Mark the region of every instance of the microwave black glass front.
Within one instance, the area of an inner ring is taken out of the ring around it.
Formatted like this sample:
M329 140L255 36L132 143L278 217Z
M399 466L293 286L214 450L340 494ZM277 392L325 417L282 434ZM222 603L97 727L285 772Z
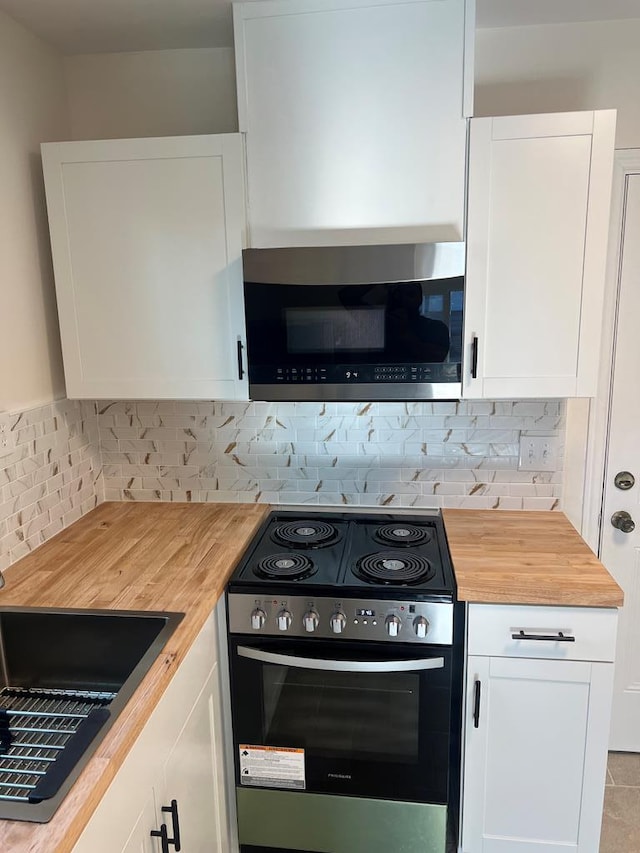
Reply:
M366 400L459 399L461 391L461 370L464 282L464 243L384 245L380 246L254 249L243 252L245 310L246 314L249 394L255 400Z

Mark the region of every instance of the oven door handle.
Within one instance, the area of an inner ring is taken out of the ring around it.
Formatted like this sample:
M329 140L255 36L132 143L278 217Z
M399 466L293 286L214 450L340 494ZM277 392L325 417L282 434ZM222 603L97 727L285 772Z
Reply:
M416 660L368 661L346 660L329 660L301 657L269 652L258 649L242 646L238 646L237 651L240 656L266 663L282 665L303 669L361 673L374 672L409 672L444 668L445 662L443 657L439 657Z

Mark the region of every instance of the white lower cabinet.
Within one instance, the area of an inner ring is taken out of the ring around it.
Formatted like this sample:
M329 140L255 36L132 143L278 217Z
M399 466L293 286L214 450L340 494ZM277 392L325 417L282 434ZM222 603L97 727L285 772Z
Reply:
M461 850L466 853L592 853L598 852L605 780L613 670L613 641L617 611L543 607L505 607L477 605L470 607L466 694L465 746ZM600 641L591 660L581 659L588 648L593 648L594 639ZM575 639L566 643L559 634ZM523 631L523 639L511 639ZM474 654L474 649L487 653Z
M164 848L173 852L175 835L172 804L177 811L181 848L186 853L226 853L228 849L224 776L222 765L221 716L215 619L212 615L181 665L74 848L76 853L163 853L163 840L150 832L161 832L164 823L168 840Z

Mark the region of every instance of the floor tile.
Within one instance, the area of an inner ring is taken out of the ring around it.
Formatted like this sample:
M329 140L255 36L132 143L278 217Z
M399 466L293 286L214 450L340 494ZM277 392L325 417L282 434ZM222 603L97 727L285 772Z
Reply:
M607 786L606 791L600 849L600 853L640 853L640 788Z
M640 787L640 754L636 753L609 752L608 768L613 780L613 785L619 785L636 787Z

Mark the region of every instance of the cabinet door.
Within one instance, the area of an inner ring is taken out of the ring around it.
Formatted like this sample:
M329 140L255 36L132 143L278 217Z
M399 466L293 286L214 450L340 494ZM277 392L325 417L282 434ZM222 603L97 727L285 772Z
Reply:
M598 372L615 128L615 111L592 112L476 119L471 120L465 321L465 366L462 391L465 397L511 398L591 396L595 393Z
M611 683L613 664L605 663L481 657L471 656L468 661L462 851L472 853L598 853L605 776Z
M152 837L150 831L158 828L160 824L156 824L156 810L152 791L149 796L121 853L160 853L160 840ZM105 838L104 852L116 853L110 842ZM100 853L94 849L93 853Z
M169 807L172 799L177 801L181 842L185 851L209 851L213 853L225 853L228 849L222 767L222 751L218 729L220 725L218 671L215 667L194 706L165 764L161 792L158 792L159 810L162 806ZM172 833L172 815L161 811L159 817L167 826L170 838Z
M67 391L69 398L159 399L164 398L247 399L247 384L238 375L238 343L243 337L241 250L244 219L242 150L240 134L218 136L125 140L44 144L42 150Z
M474 14L474 0L348 0L300 0L294 4L281 0L233 4L240 131L246 132L250 246L332 245L429 240L456 241L463 239L464 217L466 123L463 114L471 108Z

